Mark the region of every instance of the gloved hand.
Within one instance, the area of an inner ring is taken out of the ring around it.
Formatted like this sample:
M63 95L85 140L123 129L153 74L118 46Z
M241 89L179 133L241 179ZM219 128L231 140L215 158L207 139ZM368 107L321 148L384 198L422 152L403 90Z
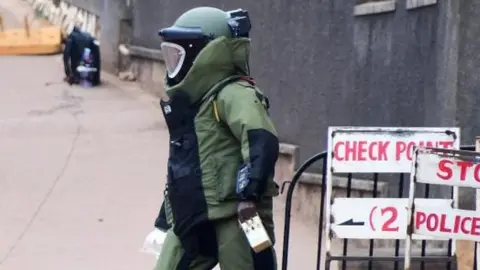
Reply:
M251 201L240 201L237 207L237 213L239 221L242 223L254 217L257 213L255 203L254 203Z
M157 260L160 255L166 236L167 233L163 231L156 228L151 232L149 233L145 239L143 246L141 250L142 252L152 254L156 256Z
M240 190L239 190L237 195L241 198L242 201L250 201L254 202L259 200L260 196L259 197L259 192L263 192L263 186L261 189L259 186L259 181L255 180L248 180L247 185Z

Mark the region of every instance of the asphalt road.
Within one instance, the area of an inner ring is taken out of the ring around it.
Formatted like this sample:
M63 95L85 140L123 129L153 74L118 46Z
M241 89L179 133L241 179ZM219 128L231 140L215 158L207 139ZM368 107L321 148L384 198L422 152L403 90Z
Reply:
M151 229L161 198L166 159L167 135L160 120L161 116L144 103L112 86L95 89L85 89L67 86L60 82L62 73L57 61L52 57L6 57L0 59L0 152L0 246L0 270L45 269L150 269L155 259L138 252L145 236Z

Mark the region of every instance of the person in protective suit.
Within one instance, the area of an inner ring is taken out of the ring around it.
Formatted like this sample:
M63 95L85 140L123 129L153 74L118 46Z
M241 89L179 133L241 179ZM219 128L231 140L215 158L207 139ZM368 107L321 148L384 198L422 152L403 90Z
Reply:
M65 45L63 53L63 60L65 76L64 80L70 84L77 84L80 80L80 75L77 68L80 65L85 48L89 48L91 50L91 54L95 69L96 67L98 72L93 72L90 80L92 85L95 86L100 84L100 51L97 40L87 32L81 31L78 26L74 26L71 32L67 37L65 41Z
M166 68L166 92L169 99L161 99L160 104L170 133L170 144L167 182L164 202L156 223L157 228L166 230L166 237L155 270L198 270L213 269L218 263L222 270L273 270L277 267L276 256L273 246L257 253L253 251L239 223L258 213L271 240L275 242L272 206L273 197L278 196L278 187L273 180L275 163L278 157L279 143L273 123L268 114L268 100L250 77L249 60L250 44L249 33L251 26L247 11L241 9L227 12L211 7L199 7L187 11L178 18L172 26L158 31L162 39L161 48ZM237 173L240 168L247 168L247 185L237 186Z

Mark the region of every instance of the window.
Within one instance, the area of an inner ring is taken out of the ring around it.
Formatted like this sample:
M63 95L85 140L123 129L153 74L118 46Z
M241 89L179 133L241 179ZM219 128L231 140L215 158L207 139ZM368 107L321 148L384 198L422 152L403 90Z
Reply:
M428 6L433 5L437 3L437 0L406 0L406 5L407 9L413 9Z
M380 2L385 2L385 0L356 0L356 5L365 4L365 3Z
M366 15L383 13L387 12L391 12L395 10L395 6L396 2L395 0L356 0L356 4L354 10L354 15L357 16L361 16Z

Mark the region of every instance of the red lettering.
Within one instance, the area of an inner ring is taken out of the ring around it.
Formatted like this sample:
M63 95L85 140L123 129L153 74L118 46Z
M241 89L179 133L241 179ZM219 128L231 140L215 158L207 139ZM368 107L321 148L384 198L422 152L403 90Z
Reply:
M453 148L454 142L450 141L439 141L438 143L441 149L442 148L448 149Z
M369 160L374 161L378 160L378 158L375 154L375 151L374 147L380 143L378 142L373 142L369 145L368 150L368 154Z
M472 222L471 234L476 236L480 236L480 218L478 217L473 217Z
M458 161L457 164L460 168L460 181L465 181L466 178L467 168L469 168L473 166L473 163L469 161Z
M388 141L343 141L335 143L334 147L334 155L336 160L341 161L384 161L388 160L387 152L390 142ZM448 147L453 148L453 142L447 141L442 142L426 141L417 142L411 141L398 141L395 145L395 160L398 161L406 157L408 160L412 160L413 154L413 149L415 145L431 147L437 147L441 145L446 148ZM480 170L479 173L478 181L480 182Z
M397 162L398 161L401 159L401 155L405 152L406 148L406 146L405 142L400 141L396 143L396 154L395 158Z
M407 147L406 151L407 149L406 155L407 153L407 158L408 160L412 160L413 156L413 149L415 145L415 143L414 142L410 142L407 146Z
M430 214L427 218L427 226L426 224L427 230L428 230L432 232L436 230L439 224L439 219L437 215L435 214Z
M476 182L480 182L480 166L478 165L475 166L474 174L474 178Z
M452 167L451 169L448 165L453 165L453 162L449 160L441 160L438 165L438 169L437 174L438 177L444 180L450 180L453 175Z
M345 144L345 159L346 161L355 160L355 152L357 144L357 142L356 141L352 142L348 141Z
M345 142L338 142L334 147L334 154L335 158L339 161L344 161L345 159L345 157L341 157L340 154L341 150L340 152L340 147L345 145Z
M378 156L379 160L387 160L387 150L390 143L391 142L385 141L387 142L379 142Z
M447 216L446 214L442 214L440 220L440 231L443 232L450 233L452 230L451 229L446 227L446 222Z
M428 147L433 148L433 147L437 148L438 146L438 142L434 142L436 143L429 141L427 142L426 143L426 147Z
M453 231L454 233L458 233L460 228L461 217L457 215L456 217L455 215L454 227Z
M426 214L423 212L417 211L415 215L415 227L417 230L421 227L420 226L424 224L426 220Z
M391 225L396 221L398 216L398 212L396 208L394 207L386 207L381 210L381 214L382 216L386 214L386 213L390 213L390 217L387 220L382 227L382 231L389 232L396 232L400 229L398 228L400 227Z
M376 142L362 141L348 141L344 142L337 142L335 145L333 150L335 159L339 161L367 161L388 160L387 155L387 150L390 142L374 141Z
M438 144L438 142L435 143L431 141L423 142L425 141L420 141L418 145L418 146L423 147L432 147L430 148L434 147L436 148Z
M468 235L480 236L480 217L463 217L460 215L456 215L442 214L440 216L436 213L428 213L417 211L415 213L415 230L419 230L421 227L426 225L426 230L433 232L439 231L445 233L453 233L457 234L460 233ZM449 217L454 218L453 228L447 228L447 220Z
M358 155L357 160L360 161L366 161L365 153L367 153L367 141L361 141L359 142L358 143ZM372 144L369 149L371 150L371 146L374 144Z
M467 181L468 172L469 168L474 168L473 173L473 177L475 181L480 183L480 165L474 163L470 161L458 161L454 162L450 160L444 160L439 161L436 175L440 178L444 180L450 180L453 176L453 170L452 166L456 165L460 169L459 181Z
M451 141L421 141L417 143L412 141L410 142L400 141L396 143L396 148L395 146L396 154L395 158L398 162L401 159L403 154L405 154L408 160L412 160L413 156L413 147L416 145L423 147L434 147L438 148L440 145L440 148L453 148L453 144L455 144Z
M470 232L469 229L466 225L466 222L471 220L473 218L467 217L465 217L461 222L460 228L461 228L462 233L467 234L471 233Z

